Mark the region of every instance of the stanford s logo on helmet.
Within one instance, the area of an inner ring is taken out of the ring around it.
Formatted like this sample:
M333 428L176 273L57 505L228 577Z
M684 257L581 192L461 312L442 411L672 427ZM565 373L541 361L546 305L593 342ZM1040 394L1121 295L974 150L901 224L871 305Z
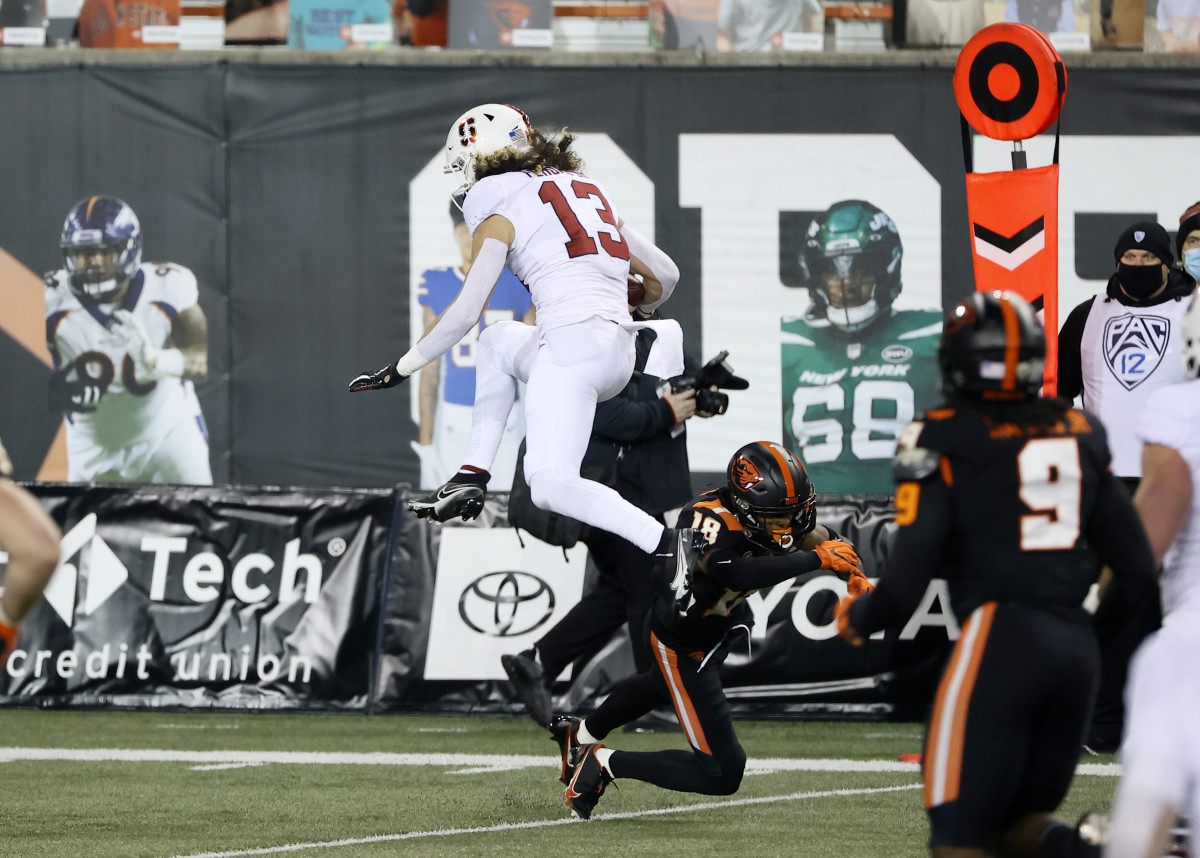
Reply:
M470 117L460 123L459 128L460 145L464 147L468 146L476 140L476 131L473 117Z
M70 288L81 300L91 303L110 302L139 270L142 254L142 234L138 218L129 206L115 197L93 196L79 201L67 215L63 226L60 243Z
M506 104L488 103L473 108L462 115L454 122L447 136L445 151L446 162L444 173L458 175L463 182L451 195L465 193L476 181L476 159L510 148L519 153L529 150L533 130L528 118L523 111Z
M797 547L801 538L815 528L815 491L799 458L789 450L773 442L754 442L739 449L731 459L727 469L728 487L733 513L743 525L746 538L754 544L772 551L790 551ZM765 519L788 517L788 527L768 527Z
M938 352L943 392L948 396L958 395L998 400L1021 399L1037 395L1043 383L1046 343L1044 330L1028 302L1014 293L995 291L975 294L956 306L946 318Z

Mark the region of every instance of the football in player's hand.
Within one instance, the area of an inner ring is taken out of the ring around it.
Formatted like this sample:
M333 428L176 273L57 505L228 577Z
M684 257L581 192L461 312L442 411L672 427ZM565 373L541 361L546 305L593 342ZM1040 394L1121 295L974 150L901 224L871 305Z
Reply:
M638 275L630 274L628 278L628 305L631 307L639 306L645 299L645 287Z

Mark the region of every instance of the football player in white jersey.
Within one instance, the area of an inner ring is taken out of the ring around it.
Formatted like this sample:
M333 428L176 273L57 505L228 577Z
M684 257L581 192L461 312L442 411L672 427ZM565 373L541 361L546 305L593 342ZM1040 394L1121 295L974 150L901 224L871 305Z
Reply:
M1107 856L1111 858L1158 858L1166 852L1168 834L1178 814L1189 818L1194 827L1200 820L1200 738L1195 721L1200 699L1200 571L1200 300L1194 299L1180 325L1184 381L1154 389L1136 428L1143 442L1142 479L1134 499L1157 559L1162 562L1163 628L1147 637L1133 658L1126 694L1128 713L1121 753L1124 773L1117 795ZM1194 842L1189 855L1200 855Z
M207 432L192 380L207 376L207 320L199 304L196 278L190 270L172 263L142 263L142 230L134 211L121 200L104 195L82 199L67 215L60 240L65 267L47 275L45 297L47 339L56 370L51 380L51 404L63 411L67 429L68 481L212 484Z
M462 208L472 236L472 264L459 296L421 340L393 364L352 380L350 391L392 388L448 350L476 323L505 264L530 289L536 313L537 337L530 338L517 321L491 325L481 337L480 348L492 357L479 363L470 443L460 472L435 492L408 505L420 516L442 521L455 517L474 518L481 511L489 472L515 393L517 379L526 381L527 451L524 470L534 504L612 532L651 553L670 540L662 524L601 484L579 477L580 465L589 440L596 403L620 393L632 374L637 323L629 319L629 273L642 276L646 294L639 309L647 315L669 297L678 279L678 268L664 252L622 220L602 184L582 173L580 159L570 148L570 134L550 141L533 129L523 111L504 104L483 104L463 114L451 128L446 144L447 172L460 176L467 194Z

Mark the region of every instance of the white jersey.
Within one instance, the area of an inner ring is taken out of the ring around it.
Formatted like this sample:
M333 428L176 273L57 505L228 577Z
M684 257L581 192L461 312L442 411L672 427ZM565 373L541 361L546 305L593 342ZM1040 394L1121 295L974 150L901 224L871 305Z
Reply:
M127 340L111 326L112 312L125 308L141 321L153 346L168 346L175 316L198 303L197 280L189 269L173 264L143 263L120 304L85 305L71 290L64 269L48 275L45 299L48 344L58 371L74 364L79 372L99 381L104 391L93 413L73 412L66 415L70 480L113 479L154 482L150 474L197 475L182 481L201 482L208 469L206 437L199 405L191 382L176 377L156 381L139 378L139 368L127 350ZM203 443L203 462L163 469L160 461L150 465L168 435L187 438L189 458L196 458L197 438Z
M1171 623L1171 615L1190 614L1192 624L1200 617L1200 378L1156 389L1149 398L1137 424L1137 434L1141 441L1170 447L1180 453L1190 470L1193 492L1191 509L1177 537L1165 556L1162 589L1165 623Z
M602 184L582 174L546 169L542 175L525 171L488 176L476 183L467 194L462 210L471 235L491 215L501 215L511 223L516 234L507 256L507 266L531 291L538 329L547 330L597 316L618 323L629 323L628 297L629 247L618 232L619 216Z
M1134 436L1139 415L1147 413L1147 400L1156 388L1183 380L1180 350L1180 322L1189 305L1189 301L1173 300L1147 307L1128 306L1101 296L1094 299L1082 333L1081 366L1083 385L1083 407L1100 418L1108 434L1113 473L1120 477L1141 477L1141 445Z

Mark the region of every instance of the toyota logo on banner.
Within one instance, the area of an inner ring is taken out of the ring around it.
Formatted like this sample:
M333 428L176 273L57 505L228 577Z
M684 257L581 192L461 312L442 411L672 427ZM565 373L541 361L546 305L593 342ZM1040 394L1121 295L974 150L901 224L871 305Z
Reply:
M458 601L459 615L465 624L478 633L496 637L518 636L533 631L546 622L554 612L555 596L547 582L535 575L520 571L498 571L486 574L476 579L464 589Z

